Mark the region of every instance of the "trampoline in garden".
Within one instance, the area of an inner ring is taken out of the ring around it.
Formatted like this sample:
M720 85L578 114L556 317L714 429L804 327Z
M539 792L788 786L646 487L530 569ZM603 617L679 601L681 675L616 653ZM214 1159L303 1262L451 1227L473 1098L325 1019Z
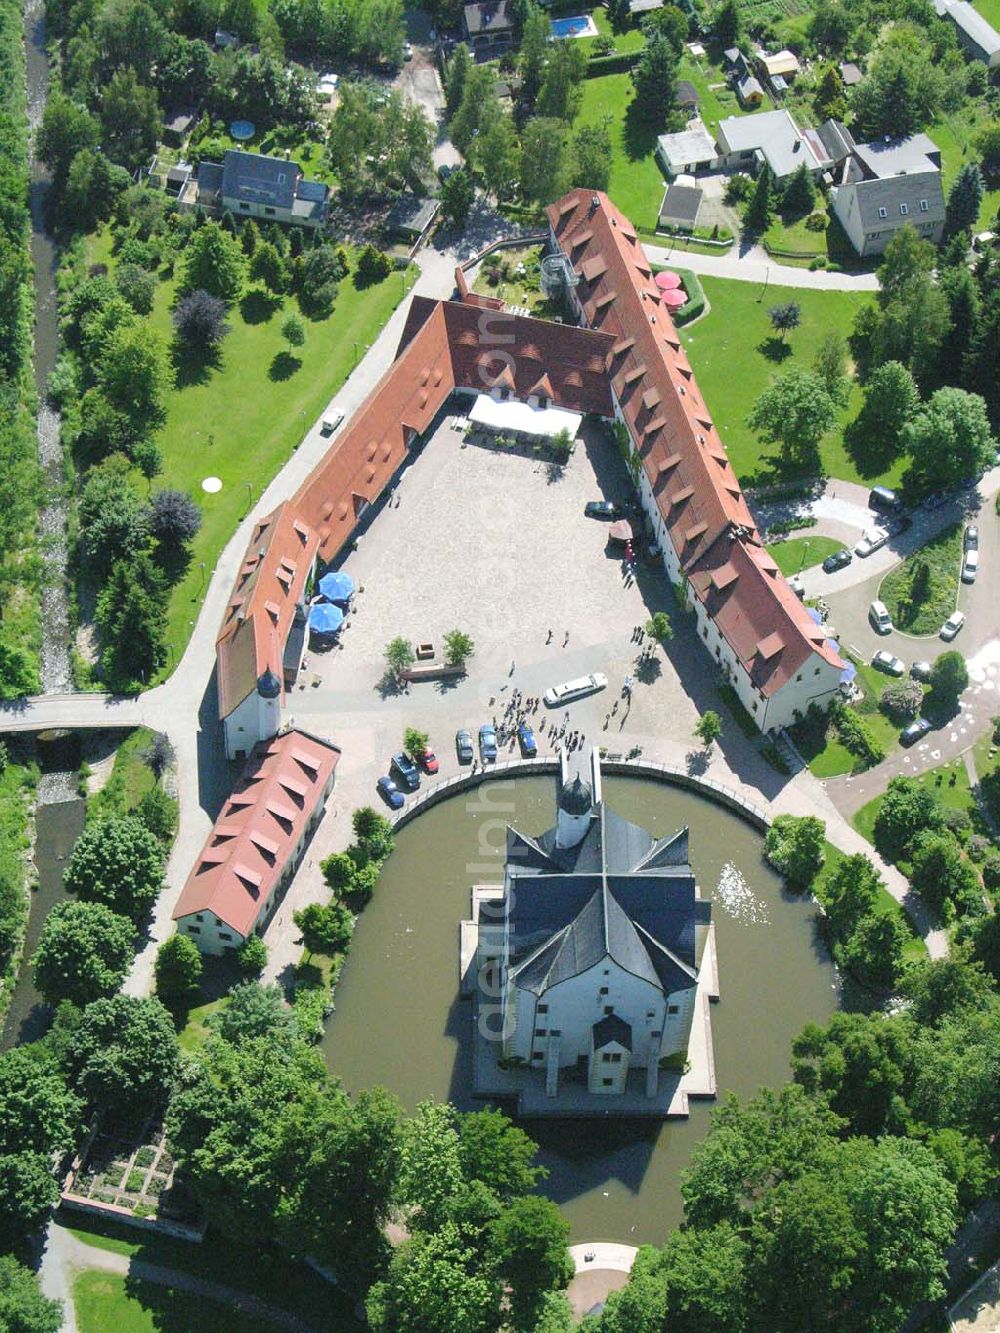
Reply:
M655 278L656 285L663 291L674 290L680 289L682 285L682 281L680 277L677 273L668 270L658 273Z
M231 123L230 128L230 133L233 139L239 142L245 142L253 138L255 134L255 126L253 122L246 120L236 120Z
M343 611L338 607L329 602L322 602L312 605L309 614L309 627L311 632L320 635L331 635L336 633L342 625L345 617Z
M355 591L354 581L348 573L341 571L330 571L319 580L318 587L322 596L332 603L342 603L349 602Z

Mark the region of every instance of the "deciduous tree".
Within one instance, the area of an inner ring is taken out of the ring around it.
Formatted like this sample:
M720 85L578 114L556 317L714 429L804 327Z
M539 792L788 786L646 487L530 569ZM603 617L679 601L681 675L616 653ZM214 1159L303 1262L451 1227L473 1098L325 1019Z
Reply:
M137 923L142 921L155 900L162 884L165 856L163 847L151 832L133 815L113 815L88 824L74 846L64 878L66 890L83 901L101 902Z
M196 993L203 968L202 956L195 943L191 938L176 932L161 943L157 952L154 969L156 994L167 1004L184 1001Z
M82 1007L94 1000L115 994L126 975L133 956L135 929L130 919L113 911L102 903L70 900L57 903L46 917L33 961L35 984L44 998L54 1005L67 998Z
M119 995L95 1001L84 1010L67 1054L67 1066L76 1088L92 1107L103 1109L116 1105L128 1105L132 1108L162 1104L173 1083L178 1055L177 1037L170 1015L158 999Z
M786 464L801 465L816 457L821 438L837 421L837 407L821 378L813 372L793 369L773 379L768 387L756 398L746 423L758 433L764 442L778 447Z

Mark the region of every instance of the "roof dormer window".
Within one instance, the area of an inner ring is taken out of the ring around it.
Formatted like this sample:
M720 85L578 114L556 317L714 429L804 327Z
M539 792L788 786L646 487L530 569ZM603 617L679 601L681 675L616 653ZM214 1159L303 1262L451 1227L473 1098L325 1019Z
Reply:
M907 203L901 203L899 207L901 215L908 215L909 209Z
M925 212L929 211L929 206L928 201L924 199L919 201L919 207L921 212Z
M880 218L887 218L887 208L884 206L879 206L878 213Z

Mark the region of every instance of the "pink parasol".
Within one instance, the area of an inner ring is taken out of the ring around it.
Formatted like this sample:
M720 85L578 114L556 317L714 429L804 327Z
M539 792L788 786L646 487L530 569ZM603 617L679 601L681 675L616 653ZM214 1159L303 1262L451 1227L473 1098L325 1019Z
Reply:
M661 299L664 305L671 309L678 309L687 303L687 296L683 291L677 290L669 290L662 293Z
M679 275L672 271L664 271L657 274L655 278L656 285L663 291L676 290L682 286L682 281Z

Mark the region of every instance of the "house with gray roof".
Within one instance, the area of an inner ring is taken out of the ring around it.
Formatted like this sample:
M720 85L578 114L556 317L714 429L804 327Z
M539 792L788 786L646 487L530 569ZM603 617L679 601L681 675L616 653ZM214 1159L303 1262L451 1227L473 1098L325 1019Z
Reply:
M789 110L781 109L748 116L727 117L720 121L716 135L721 168L756 173L765 162L779 182L787 180L804 162L811 175L818 176L830 164L816 131L801 132Z
M321 227L326 219L330 190L324 183L305 178L299 164L287 159L233 149L225 152L222 164L202 162L198 170L198 203L204 207L226 209L234 214L316 228Z
M940 149L923 133L903 138L878 140L867 144L855 144L837 174L830 196L831 207L856 251L862 257L881 254L897 230L906 225L912 226L922 238L937 244L942 238L946 213L941 174Z
M703 978L715 975L711 904L701 899L688 858L688 830L657 838L609 808L602 799L600 760L596 749L591 756L589 781L562 756L556 827L537 837L508 827L504 886L496 907L498 949L495 954L502 1013L502 1064L519 1072L523 1091L535 1114L666 1114L676 1087L661 1071L685 1068L693 1027L703 1044L708 1011Z
M970 57L985 62L990 69L1000 66L1000 33L966 0L934 0L934 8L939 17L949 20L954 25L959 43Z

